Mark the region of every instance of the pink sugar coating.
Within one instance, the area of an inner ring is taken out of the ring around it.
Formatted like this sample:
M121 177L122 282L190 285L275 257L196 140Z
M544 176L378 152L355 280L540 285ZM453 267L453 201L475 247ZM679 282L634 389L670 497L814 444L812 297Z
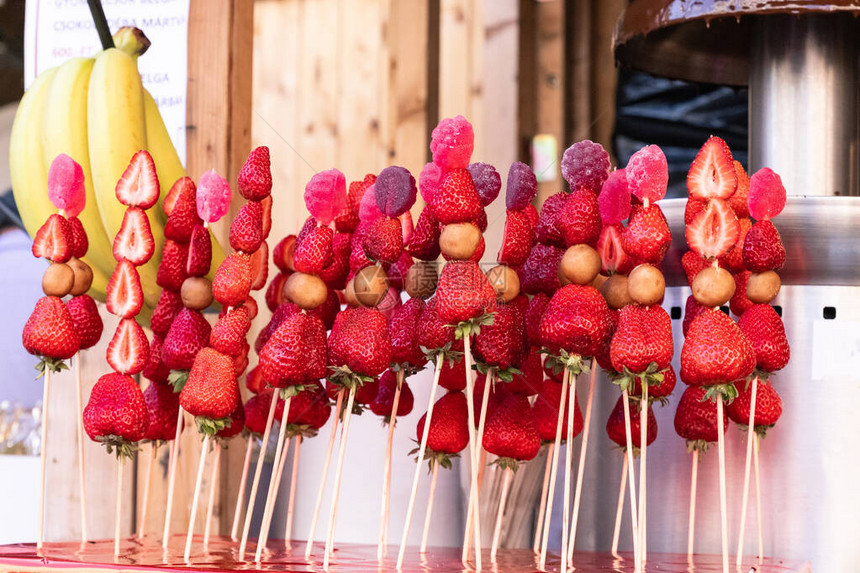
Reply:
M65 154L60 154L52 162L48 176L48 193L51 203L58 209L63 211L67 217L73 217L79 215L84 209L86 202L85 182L82 167L69 156Z
M474 148L474 134L472 126L465 117L458 115L454 117L442 119L432 132L430 148L433 155L433 162L446 170L461 168L467 168Z
M431 203L436 192L441 186L446 171L431 161L425 165L419 175L419 185L420 193L425 202L429 204Z
M779 175L769 168L765 167L753 174L750 180L747 202L750 214L755 220L766 220L779 215L785 207L786 201L786 190Z
M479 195L481 205L485 207L492 203L497 197L501 189L501 176L491 164L478 162L480 163L473 163L468 166L475 188Z
M531 167L522 162L517 161L511 164L508 174L506 188L506 208L509 210L521 210L527 207L537 195L537 182L536 177Z
M415 179L406 168L398 166L389 166L380 172L374 184L376 203L381 212L390 217L397 217L409 210L416 201L417 191Z
M631 208L631 195L628 186L628 176L624 169L620 169L610 173L608 178L604 183L598 198L601 219L604 225L612 225L620 223L629 216Z
M660 147L656 145L649 145L634 153L631 157L625 169L627 180L627 185L631 193L643 201L647 199L652 202L662 199L666 193L668 182L668 167L666 158Z
M203 220L210 223L216 222L228 212L231 199L231 189L226 179L213 170L209 170L200 177L196 190L196 203L198 216Z
M346 180L344 174L336 169L329 169L315 174L305 186L304 198L307 209L322 225L327 226L333 221L335 217L346 208Z
M380 211L375 198L375 184L368 187L363 195L359 205L359 219L362 224L368 224L385 215Z

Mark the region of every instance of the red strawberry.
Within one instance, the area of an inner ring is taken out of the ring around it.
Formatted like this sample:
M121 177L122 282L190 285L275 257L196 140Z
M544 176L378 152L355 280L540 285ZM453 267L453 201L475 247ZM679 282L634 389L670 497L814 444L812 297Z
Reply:
M689 328L692 323L702 312L708 308L698 303L693 295L689 295L686 301L685 309L682 327L684 336L687 335Z
M441 226L434 216L431 208L425 207L420 214L412 235L406 243L405 248L410 255L420 260L431 261L437 259L440 254L439 239L441 231Z
M166 337L174 320L178 314L184 307L179 293L164 288L161 293L159 300L153 312L150 322L150 327L154 334L163 338Z
M541 332L543 343L554 353L558 354L561 349L571 354L583 356L592 356L601 350L608 334L609 322L607 318L608 308L601 294L594 287L570 284L559 289L550 301L541 321Z
M257 201L248 201L238 212L231 225L229 239L231 247L235 250L250 254L256 251L263 240L262 211L262 206Z
M133 207L139 207L145 210L156 204L160 194L160 189L154 161L148 151L140 150L134 154L128 166L117 183L115 190L117 198L121 204Z
M244 198L250 201L260 201L270 195L272 187L271 165L268 146L261 146L253 149L240 170L237 183L238 189Z
M486 276L481 270L477 263L470 261L451 261L446 264L441 274L436 291L436 297L438 301L436 309L440 318L448 324L456 325L494 311L496 303L495 293Z
M566 245L585 244L596 246L602 225L597 195L596 193L586 188L579 188L570 193L559 216L559 222Z
M349 260L352 248L351 243L352 235L344 233L335 233L332 242L332 259L330 263L320 271L319 276L326 284L329 290L344 290L346 286L346 279L350 269L349 264ZM391 273L389 273L389 279L391 279Z
M748 218L750 214L747 202L750 184L750 179L740 162L734 160L733 165L737 180L737 188L732 196L728 200L729 205L733 210L739 219Z
M224 306L236 306L248 298L253 280L250 258L248 254L233 252L222 262L217 271L212 282L213 297Z
M685 236L690 249L707 259L713 259L721 256L729 251L737 243L740 227L736 216L726 202L718 199L712 199L704 210L685 229Z
M195 356L208 344L211 328L209 324L199 311L183 308L176 316L164 341L162 348L162 357L166 366L172 370L189 370L193 364Z
M72 257L79 258L85 256L88 250L88 238L85 230L81 222L78 217L69 217L68 219L70 235L69 233L71 255Z
M444 225L448 224L475 221L480 215L481 207L480 198L475 188L471 175L467 169L463 168L450 170L443 178L441 187L433 196L430 204L435 219Z
M148 413L148 425L143 439L154 441L169 441L175 438L179 406L179 395L174 392L173 387L167 384L152 382L143 393Z
M345 367L354 374L365 376L375 376L382 373L389 365L392 353L387 321L384 315L374 308L348 308L337 315L329 337L329 354L330 364L341 369Z
M149 423L149 417L144 396L134 379L129 376L117 373L110 373L100 377L92 389L89 400L83 412L83 425L88 436L94 441L104 443L110 453L113 447L117 448L117 455L132 456L134 449L128 444L144 439Z
M539 243L534 245L528 258L518 272L521 284L521 291L527 294L545 293L550 296L560 288L558 276L558 268L565 251L557 247Z
M287 301L282 290L286 281L291 273L287 273L279 272L269 283L265 295L265 299L267 307L272 313L282 304Z
M769 304L755 304L746 310L738 321L738 326L751 343L756 356L756 364L757 368L766 372L774 372L780 370L786 366L790 358L790 349L782 319Z
M392 413L394 396L397 385L397 374L390 370L386 370L379 378L379 385L377 394L374 400L369 404L371 411L375 414L384 418L386 423L390 423L390 418ZM405 380L401 386L401 390L398 403L397 417L405 416L411 413L414 405L414 397L412 392Z
M352 236L351 240L349 265L351 272L346 279L349 281L354 273L366 267L373 265L373 262L368 259L363 248L363 241L369 227L368 225L360 225Z
M162 210L166 218L169 218L185 184L181 185L177 185L183 179L188 179L190 182L190 178L182 178L174 182L166 194L162 203Z
M623 247L622 238L624 231L623 225L619 224L613 225L604 225L598 239L596 248L601 257L602 265L602 272L607 274L616 273L626 274L630 272L636 264L633 258L628 256Z
M688 448L702 449L707 447L707 443L718 441L717 406L715 402L706 398L707 388L688 386L680 398L675 414L674 422L676 433L683 438L687 440ZM724 417L723 432L724 434L728 426L728 417Z
M255 344L255 351L259 354L271 336L286 319L294 314L301 312L301 310L297 305L287 302L280 305L274 312L268 324L262 328L257 337Z
M722 256L719 259L720 266L733 273L745 270L743 258L743 247L746 237L752 225L750 218L739 219L738 236L736 241L732 248Z
M725 141L718 137L711 136L701 148L688 171L687 180L687 186L690 196L699 199L727 199L734 194L738 184L731 153Z
M677 377L673 366L670 363L668 367L662 374L662 379L651 384L648 389L648 396L650 400L658 400L663 399L672 394L677 382ZM630 392L630 396L641 396L641 383L638 378L634 380L634 386Z
M747 282L751 274L749 270L733 274L736 286L735 292L729 302L731 312L737 316L742 316L746 310L754 304L746 295L747 286Z
M782 400L768 379L760 379L757 384L754 420L754 429L757 433L762 434L776 423L782 414ZM750 410L752 399L752 382L747 388L743 383L738 383L739 396L727 406L726 411L729 419L741 426L748 426Z
M262 224L263 240L267 240L270 234L272 223L272 208L273 200L271 196L268 196L261 200L260 203L262 210Z
M541 442L538 432L534 414L527 397L519 395L511 395L500 404L491 417L487 418L482 444L486 451L502 458L508 458L518 461L527 461L536 457L541 447Z
M379 383L378 379L374 378L357 385L354 399L355 405L355 413L363 412L363 406L368 406L377 398L379 387ZM339 392L343 391L344 387L330 380L326 380L325 389L328 397L333 400L336 400Z
M431 456L436 453L452 455L459 453L468 445L469 438L467 401L465 395L461 392L448 392L435 403L428 432L427 447ZM419 420L417 426L417 442L422 442L426 417L426 412Z
M711 264L700 255L694 251L686 251L682 257L682 263L689 285L692 285L693 281L700 271L709 266Z
M233 364L231 358L210 348L203 348L196 356L184 387L180 394L180 404L184 410L196 417L218 420L229 417L238 405L240 398L238 385L233 370Z
M297 312L286 318L277 328L265 344L260 352L260 366L263 378L270 386L280 388L300 384L307 378L308 360L311 341L307 338L310 318L306 313Z
M57 263L65 263L72 257L72 251L73 231L68 221L61 215L55 213L51 215L36 233L32 246L32 254L36 257L42 257Z
M245 415L245 426L252 434L263 435L266 429L268 416L271 407L271 402L273 397L273 393L271 389L266 390L250 398L244 405Z
M544 202L537 222L535 226L535 237L537 242L546 245L550 245L563 248L566 247L560 219L568 197L567 193L559 192L547 198Z
M134 375L141 372L149 360L149 344L145 333L134 318L124 318L120 322L114 335L109 344L107 351L107 360L110 366L116 371L123 374Z
M534 403L534 414L540 439L547 442L555 440L562 386L553 380L544 380ZM577 400L574 406L573 438L577 437L583 429L584 425L582 414ZM562 422L561 439L566 442L568 438L567 432L569 417L568 397L566 395Z
M331 406L324 389L318 381L304 383L305 389L292 398L288 415L288 421L289 425L306 426L311 430L307 435L312 435L326 423L331 413Z
M84 294L72 298L65 304L73 322L75 330L79 338L79 346L80 350L88 349L96 344L101 337L103 330L103 323L98 311L95 301L88 295Z
M499 251L497 261L512 266L520 266L526 261L534 243L534 230L528 215L524 211L508 210L506 216L502 240L502 246Z
M704 211L708 204L707 200L689 197L685 206L684 221L685 225L691 224L697 217L700 213Z
M185 271L187 276L192 277L202 277L209 273L211 265L212 250L211 237L208 230L203 225L199 224L193 228L188 247L188 252Z
M334 232L330 227L317 226L313 228L303 237L297 239L294 257L294 265L297 271L310 274L319 274L332 260L332 243Z
M682 348L681 359L681 377L687 384L695 386L709 386L717 384L730 384L749 375L755 367L755 353L749 341L734 321L719 310L705 309L690 325Z
M409 271L415 262L411 255L404 251L403 251L397 261L389 267L388 272L389 285L400 293L404 288L404 282Z
M243 306L238 306L219 318L215 325L211 330L209 340L209 346L222 353L235 358L240 354L248 332L251 326L251 321L248 310Z
M781 269L785 262L786 252L778 231L770 220L762 220L752 225L743 244L743 261L747 270L755 273Z
M496 310L493 324L482 326L480 331L474 340L473 351L476 359L484 364L503 370L519 365L526 357L529 349L523 314L516 304L499 304Z
M245 414L244 407L241 401L239 401L236 407L229 417L230 419L230 425L224 427L216 433L217 437L223 440L228 439L237 435L243 431L245 424Z
M331 330L337 315L340 312L341 302L336 291L329 290L325 302L320 306L308 312L308 315L319 318L322 322L325 330Z
M160 383L167 383L169 377L170 369L164 364L162 354L163 340L159 335L154 335L152 340L149 345L149 358L147 363L142 371L142 375L150 381Z
M527 215L533 229L536 228L539 218L539 214L536 207L532 204L528 204L522 211Z
M80 340L71 315L65 305L60 298L51 296L44 296L37 301L34 310L24 327L22 335L23 347L31 354L44 357L46 365L57 372L56 362L71 358L79 350Z
M130 261L123 259L116 266L107 286L107 293L106 304L108 312L123 318L135 316L140 312L143 304L143 294L138 271Z
M251 274L253 278L251 285L251 290L259 290L266 286L266 282L268 277L268 245L264 240L250 258ZM246 300L254 300L252 299L246 298Z
M537 394L541 387L543 379L543 370L541 366L542 359L538 347L531 347L528 353L519 366L521 373L514 375L512 381L507 384L507 390L513 394L519 394L527 396L531 396Z
M659 371L668 367L674 353L671 319L666 311L661 307L656 305L648 307L637 305L628 305L620 310L618 325L611 343L611 356L613 368L618 372L628 371L635 374L643 373L649 370Z
M187 244L180 243L167 239L165 242L162 253L162 258L157 271L156 284L164 289L180 292L183 281L188 277L186 270L189 249Z
M411 298L394 312L389 323L389 332L392 348L392 363L419 368L423 366L427 360L418 345L418 332L419 318L425 306L425 302L418 298Z
M671 234L665 217L658 204L653 204L646 208L633 209L628 224L621 236L623 251L638 261L654 264L661 262L671 242Z
M279 241L275 246L272 252L272 258L274 263L282 273L289 273L294 271L293 256L295 248L296 239L296 235L288 235Z
M465 389L467 385L464 362L462 357L456 360L452 358L443 360L441 370L439 376L439 385L444 388L450 391L461 391Z
M438 297L433 297L427 302L418 319L417 330L417 341L419 348L423 348L429 350L441 349L447 345L454 343L455 335L454 329L449 326L439 315L437 311Z
M360 203L368 187L375 182L375 176L370 174L365 176L364 181L354 181L349 184L345 209L335 217L335 227L338 232L347 233L352 233L359 224L359 209Z
M549 302L550 298L547 294L540 292L535 295L530 299L525 315L526 329L530 345L540 347L542 344L540 325L543 315Z
M164 232L165 238L184 244L190 240L192 232L196 224L202 224L202 220L198 217L196 205L196 187L193 181L188 177L183 177L175 182L169 192L175 199L170 209ZM165 204L165 213L168 208Z
M403 248L403 239L401 222L398 218L381 217L372 222L363 238L362 245L366 255L371 261L380 261L390 263L396 262L399 258Z
M608 419L606 428L610 439L622 448L626 448L627 444L623 397L620 395ZM639 402L630 400L629 405L629 411L631 431L631 440L635 449L641 448L641 422ZM646 442L648 446L656 440L657 434L657 424L653 408L649 408L647 414Z
M490 393L487 399L486 411L484 413L485 420L492 416L495 412L497 408L505 399L511 395L506 383L496 383L490 385ZM473 393L475 427L476 431L480 425L481 411L483 407L484 392L487 387L487 375L478 373L475 377Z
M600 367L611 374L615 372L611 359L611 342L617 328L620 316L620 310L609 309L607 314L608 332L603 348L594 357Z
M308 353L305 357L306 361L306 377L309 379L319 379L324 377L329 373L328 364L328 352L326 334L326 328L321 317L312 313L308 313L308 320L305 328L304 335L308 349Z
M245 372L249 364L249 360L248 356L250 351L250 346L246 340L241 340L241 347L238 354L233 357L233 362L234 374L237 379Z
M127 259L136 266L140 266L149 261L154 252L154 239L146 213L138 207L129 207L125 212L121 226L113 241L113 254L116 261Z

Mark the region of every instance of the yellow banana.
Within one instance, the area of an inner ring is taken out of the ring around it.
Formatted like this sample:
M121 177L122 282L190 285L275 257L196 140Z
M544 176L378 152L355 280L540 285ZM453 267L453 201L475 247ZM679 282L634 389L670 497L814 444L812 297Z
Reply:
M93 187L88 145L87 114L88 86L95 59L80 57L70 59L60 66L51 83L42 128L43 159L47 170L55 157L64 153L70 156L82 167L86 190L86 205L79 217L88 234L89 249L85 260L93 270L94 278L90 294L104 301L107 281L116 263L112 254L112 241L105 232L100 216Z

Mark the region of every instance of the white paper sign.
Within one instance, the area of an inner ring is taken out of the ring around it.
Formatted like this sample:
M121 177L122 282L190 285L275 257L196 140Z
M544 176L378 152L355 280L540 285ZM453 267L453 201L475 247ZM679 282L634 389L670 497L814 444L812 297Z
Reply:
M189 0L101 0L111 32L123 26L135 26L143 30L153 44L139 60L139 67L144 85L155 99L175 147L184 165L185 159L185 125L187 74L187 36ZM102 48L86 0L27 0L25 18L25 88L29 86L38 74L47 69L59 65L71 57L96 55Z

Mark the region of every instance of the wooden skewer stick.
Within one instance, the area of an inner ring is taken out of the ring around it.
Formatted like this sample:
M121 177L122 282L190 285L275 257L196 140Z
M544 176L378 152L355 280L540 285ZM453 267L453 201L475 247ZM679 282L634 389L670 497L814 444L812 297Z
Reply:
M465 535L464 539L463 560L467 559L472 547L472 540L474 539L475 527L474 515L480 508L480 494L486 462L486 451L483 449L482 444L488 406L488 399L493 380L494 370L490 370L485 379L484 393L482 395L482 400L477 433L476 434L476 443L482 445L477 449L478 455L476 490L473 498L470 490L469 504L467 514Z
M494 530L491 548L491 562L495 564L500 539L502 522L508 495L513 475L513 470L509 468L505 468L504 473L502 488L496 520Z
M641 563L639 557L639 543L636 494L634 475L633 446L632 439L632 430L629 406L629 394L627 390L622 391L625 424L626 454L628 462L628 480L630 495L630 502L633 533L634 568L637 573L641 570Z
M736 557L736 564L737 568L741 568L744 553L745 531L747 509L749 496L750 476L755 430L755 413L757 394L758 377L754 376L752 381L748 431L747 442L742 499L740 518L739 535Z
M243 468L237 495L234 517L231 530L231 540L236 543L239 539L238 530L241 516L245 490L247 485L247 480L253 447L254 434L249 432L246 444L246 452L243 464Z
M320 479L317 496L307 539L305 553L305 560L309 559L312 553L315 531L318 521L324 494L326 481L333 451L333 447L336 439L344 391L340 390L337 394L337 400L335 408L335 414L327 448L325 460Z
M212 524L217 488L218 490L218 480L220 473L220 464L222 449L221 443L215 442L215 453L212 465L212 474L209 494L204 532L203 548L206 553L208 550Z
M41 417L40 468L40 495L38 519L38 528L37 549L39 550L43 547L44 539L44 530L46 491L47 442L48 428L48 408L50 392L51 372L47 365L44 371L44 378L43 395Z
M540 553L539 566L539 570L545 570L546 566L546 558L549 535L556 478L558 466L561 437L567 393L569 381L569 371L566 367L564 371L560 398L554 447L551 453L552 459L550 477L542 535L542 540ZM569 416L573 415L572 411Z
M291 537L292 539L292 531L294 516L295 502L297 487L300 456L300 451L303 440L303 435L298 435L293 438L295 443L295 447L292 467L288 507L286 516L285 533L284 537L285 544L288 549L292 548Z
M148 511L150 493L153 479L154 470L158 453L158 441L153 441L151 444L149 460L148 459L147 475L142 499L141 512L138 528L138 540L143 539L145 535L145 529Z
M81 542L85 543L88 539L87 516L86 485L85 469L84 446L84 432L82 415L83 411L82 388L82 379L81 356L84 351L80 351L74 358L74 362L76 389L76 418L77 446L79 473L80 506L81 528ZM144 515L145 513L146 505L144 505Z
M400 545L396 565L397 570L401 570L405 553L407 541L421 474L421 470L426 450L433 410L435 403L435 397L438 386L441 370L443 364L444 356L440 353L436 359L434 376L430 391L429 400L421 441L419 448L410 497L407 507L407 511Z
M120 554L121 524L122 510L122 501L123 469L124 465L122 457L119 455L118 460L116 491L115 521L114 548L114 558L117 559Z
M469 444L470 456L470 489L468 506L470 510L476 496L479 460L479 450L481 446L477 441L474 414L474 386L475 382L472 372L471 340L469 336L464 336L464 361L466 372L466 393L468 412L468 419L470 438ZM470 520L467 516L466 531L473 523L474 531L475 565L477 570L481 570L480 512L474 512ZM463 563L468 562L469 549L468 544L464 542L462 558ZM486 378L485 380L485 396L488 391Z
M645 545L646 517L647 449L647 439L648 409L649 405L648 398L648 388L647 384L643 383L640 404L640 467L639 490L639 507L638 514L640 558L640 563L644 565L647 559L647 549Z
M687 550L688 560L692 559L694 550L695 519L697 490L697 484L699 453L698 449L694 449L692 453L692 467L690 493L689 522L688 529L688 543Z
M193 495L185 546L184 555L184 559L187 563L190 559L190 556L197 513L206 460L209 448L210 435L206 434L203 440L196 481Z
M764 555L763 546L762 520L759 469L759 459L760 437L756 434L754 444L754 461L755 483L756 500L758 547L758 559L762 560Z
M280 423L279 434L273 461L273 468L268 490L256 548L255 562L260 563L263 551L267 543L270 526L282 474L288 451L288 443L286 435L291 397L287 397L284 402L283 414Z
M717 417L719 466L720 496L721 528L722 552L723 573L729 573L728 548L727 502L725 456L725 442L723 429L724 419L724 413L723 398L721 393L717 393Z
M389 420L385 457L383 479L383 487L380 520L380 527L377 556L381 562L387 552L389 519L391 475L392 459L391 461L395 425L401 390L404 379L404 370L401 368L397 373L396 387L392 405L392 411Z
M238 560L244 560L256 498L263 466L265 465L265 458L270 435L274 420L279 393L274 391L272 398L265 429L257 459L256 467L249 498L245 514L242 537L240 543Z
M335 473L331 506L329 516L329 522L324 555L324 569L328 570L331 556L333 552L333 548L336 525L340 486L341 482L346 448L355 395L355 389L353 386L349 392L346 409L344 413L344 418L338 454L338 458Z
M533 551L536 555L540 553L540 544L543 522L546 508L547 494L549 484L551 464L553 456L554 442L547 445L546 454L546 458L541 497L536 522L533 546Z
M439 463L433 460L431 463L433 467L428 497L428 501L420 549L420 553L424 554L426 551L429 534L436 488L439 468Z
M567 559L568 563L572 563L573 559L579 514L584 474L586 456L590 432L590 425L597 371L597 366L596 361L592 358L589 380L589 386L584 421L584 426L577 473L569 542L567 550L568 554Z
M623 507L625 498L625 488L627 479L628 465L628 459L624 455L622 469L616 513L612 544L611 553L614 558L619 559L618 549L623 511Z
M178 410L178 416L174 440L169 449L169 465L168 488L162 542L162 546L165 551L168 547L170 538L171 522L175 488L176 474L178 464L179 442L183 429L184 413L181 405Z
M573 377L568 396L568 406L567 439L563 495L563 507L562 540L560 551L561 555L560 571L567 572L568 554L567 550L569 542L570 524L570 493L574 441L574 429L576 401L576 387L577 377Z

